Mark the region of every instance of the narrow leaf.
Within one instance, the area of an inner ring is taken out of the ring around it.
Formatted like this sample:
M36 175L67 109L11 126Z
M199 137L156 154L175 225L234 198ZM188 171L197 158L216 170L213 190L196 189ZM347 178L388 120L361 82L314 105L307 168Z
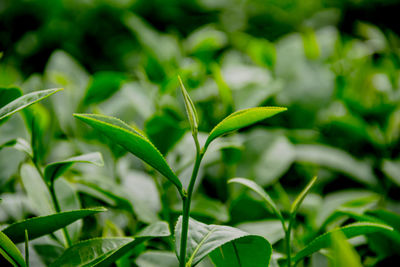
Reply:
M0 109L0 120L1 120L37 102L63 89L62 88L58 88L56 89L50 89L39 91L32 92L22 96L14 100L1 108Z
M297 197L293 203L292 204L290 212L292 217L295 215L298 209L306 196L316 181L317 180L317 176L316 176L311 179L311 180L303 190Z
M344 234L346 238L351 238L359 235L363 235L378 232L384 232L393 231L393 228L386 225L382 224L367 222L360 223L354 223L341 228L335 229L328 232L316 238L303 249L299 252L296 255L293 259L296 263L297 262L306 257L318 251L323 248L329 247L331 243L331 237L334 232L340 231Z
M107 210L103 208L93 208L91 209L86 209L63 212L45 216L36 217L16 222L10 225L3 230L3 233L7 235L14 243L19 243L25 241L25 229L30 233L30 240L49 234L87 216L102 212Z
M170 235L168 224L164 222L157 222L147 227L134 238L130 237L97 238L84 241L78 243L69 248L53 263L50 266L92 266L108 266L110 265L135 247L145 241L155 237L164 237Z
M191 128L192 133L195 137L197 135L198 129L198 119L197 112L193 103L189 95L184 86L180 76L178 76L178 78L180 85L182 94L184 98L185 105L187 114Z
M23 256L13 242L4 233L0 231L0 254L8 261L13 265L16 266L26 266Z
M281 221L285 221L284 220L280 212L275 203L263 188L254 182L248 179L242 178L233 178L228 181L228 183L236 183L241 184L247 187L252 190L260 196L273 211L278 217Z
M153 144L145 137L141 133L137 131L118 119L102 115L88 114L74 114L75 117L83 121L91 126L96 130L103 134L113 141L121 146L147 163L158 171L168 179L178 188L179 192L183 195L182 185L179 179L171 169L165 159Z
M267 240L260 236L255 235L251 235L239 229L227 226L211 225L207 225L190 218L189 224L189 228L186 257L185 261L187 267L195 266L205 257L209 255L215 264L220 267L259 266L268 266L272 251L271 245ZM180 217L175 228L175 241L176 251L180 252L180 245L182 221L182 217Z
M206 149L212 141L220 136L235 130L237 130L250 125L254 124L279 113L287 110L287 108L281 107L255 107L257 108L252 108L240 110L233 113L220 122L210 133L205 144Z
M28 231L29 230L25 229L25 262L27 266L28 267L29 267L29 240Z
M95 153L90 153L74 157L72 157L68 159L48 164L45 168L44 173L45 180L51 183L52 183L59 177L69 168L75 163L89 163L94 164L98 166L103 166L104 164L103 159L101 153L97 152L93 152Z

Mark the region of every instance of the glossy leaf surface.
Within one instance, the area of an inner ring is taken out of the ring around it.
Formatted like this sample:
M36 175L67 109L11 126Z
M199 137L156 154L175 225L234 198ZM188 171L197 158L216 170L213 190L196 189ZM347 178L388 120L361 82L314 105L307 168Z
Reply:
M255 107L257 108L252 108L240 110L233 113L220 122L211 132L205 144L206 148L212 141L220 136L235 130L237 130L255 123L259 122L263 120L279 113L288 110L283 107Z
M101 133L105 135L113 141L121 146L144 161L157 170L173 183L182 194L182 185L179 179L171 169L165 159L153 144L143 135L139 132L118 119L102 115L88 114L74 114L74 116L88 124Z

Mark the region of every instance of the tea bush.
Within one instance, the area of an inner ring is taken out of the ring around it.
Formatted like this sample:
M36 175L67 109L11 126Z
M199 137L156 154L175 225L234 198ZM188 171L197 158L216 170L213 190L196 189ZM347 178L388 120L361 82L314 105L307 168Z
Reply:
M0 266L187 266L391 266L399 260L400 235L399 194L400 179L399 146L400 134L398 25L389 19L398 6L395 1L379 2L371 0L349 1L224 1L63 1L5 1L0 4L0 235Z

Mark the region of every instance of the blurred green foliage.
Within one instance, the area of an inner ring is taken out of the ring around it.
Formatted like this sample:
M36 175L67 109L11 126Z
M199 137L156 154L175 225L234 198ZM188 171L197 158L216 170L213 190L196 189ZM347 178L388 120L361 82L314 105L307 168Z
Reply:
M253 180L267 190L284 214L289 212L291 202L313 175L318 175L318 181L298 211L293 240L295 251L299 251L318 234L350 222L378 219L399 231L400 189L400 29L396 19L399 1L357 0L342 1L236 0L159 1L129 0L55 0L51 1L1 0L0 6L0 108L23 94L42 89L63 87L64 90L0 123L0 145L17 138L28 139L36 157L33 161L41 166L80 154L101 151L106 166L75 165L54 182L62 211L105 205L110 210L67 226L74 240L103 236L134 235L146 225L162 219L168 221L172 230L181 209L178 195L169 182L115 144L73 118L72 113L99 113L117 117L144 130L178 175L183 185L187 188L195 153L177 77L180 75L197 109L199 120L199 140L204 143L209 131L226 116L239 109L267 105L289 107L287 112L223 138L210 145L199 174L191 216L205 223L226 224L266 237L274 247L272 262L281 263L284 251L283 234L272 211L265 209L261 199L242 187L227 184L228 179L239 176ZM2 145L0 149L0 223L6 225L28 217L50 214L47 195L41 194L44 186L23 152ZM379 233L349 241L355 249L347 252L337 246L345 237L336 235L330 252L322 251L305 262L306 266L323 266L334 254L333 266L349 260L368 266L382 266L399 259L399 238ZM140 246L118 262L145 266L176 265L171 239L148 240L149 252ZM49 265L64 251L57 240L63 241L62 233L56 232L52 238L44 237L30 242L32 266Z

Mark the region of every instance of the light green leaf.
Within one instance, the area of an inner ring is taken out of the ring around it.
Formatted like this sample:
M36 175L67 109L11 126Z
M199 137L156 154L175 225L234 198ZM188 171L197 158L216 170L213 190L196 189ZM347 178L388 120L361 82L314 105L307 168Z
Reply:
M105 211L107 210L103 208L93 208L91 209L86 209L71 211L63 212L45 216L36 217L13 223L4 229L3 232L5 234L15 243L23 242L25 239L25 229L27 229L30 234L30 240L52 233L55 231L64 227L75 221L90 215Z
M210 133L205 144L205 150L211 142L215 139L222 135L230 132L250 125L261 121L274 115L287 110L287 108L281 107L255 107L257 108L252 108L240 110L233 113L220 122Z
M72 157L68 159L56 162L51 163L46 166L44 172L44 176L46 181L52 183L59 177L70 167L75 163L89 163L94 164L98 166L103 166L104 164L103 159L101 153L97 152L93 152L95 153L90 153L74 157Z
M356 236L379 232L384 232L393 231L393 228L386 225L382 224L367 222L363 222L361 223L354 223L341 228L335 229L328 232L316 238L303 249L299 252L296 255L293 259L296 263L297 262L306 257L318 251L323 248L329 247L331 242L331 238L332 234L338 231L342 231L346 238L351 238Z
M0 231L0 254L9 262L14 266L26 266L23 256L15 245L4 233Z
M241 266L268 266L272 251L271 245L267 240L260 236L255 235L251 235L239 229L227 226L211 225L207 225L190 218L189 227L186 258L185 261L187 267L195 266L205 257L209 255L217 267L224 266L230 267ZM175 245L176 251L180 252L180 245L182 221L182 217L180 217L175 228Z
M141 133L137 131L118 119L102 115L88 114L74 114L75 117L83 121L91 126L96 130L105 135L113 141L121 146L144 161L157 170L174 184L178 189L182 196L183 194L182 185L179 179L171 169L165 159L153 144L145 137Z
M333 233L331 238L333 254L332 261L332 265L330 266L336 267L347 266L360 267L364 266L361 263L360 257L357 253L355 249L350 245L346 238L341 231L338 231Z
M298 196L292 204L290 212L292 217L295 215L298 209L306 196L311 188L313 186L317 179L317 176L316 176L311 179L311 180Z
M32 149L30 145L25 139L21 138L16 138L18 139L14 139L0 145L0 150L3 148L7 147L11 147L19 151L25 152L28 156L33 157L33 154Z
M32 92L22 96L14 100L1 108L0 109L0 120L1 120L37 102L63 89L62 88L58 88L56 89L50 89L39 91Z
M264 190L264 189L254 182L248 179L242 178L233 178L228 181L228 183L237 183L245 186L252 190L259 195L268 206L268 207L272 208L273 211L278 217L281 221L285 221L284 220L280 212L275 203L271 198Z
M197 136L198 128L198 122L199 124L197 112L195 107L188 93L185 88L181 79L179 75L178 78L180 84L181 90L184 100L187 114L191 128L192 134L193 136Z
M65 267L69 266L73 267L78 266L108 266L138 245L145 241L155 237L164 237L170 235L168 224L164 222L157 222L147 227L134 238L130 237L99 238L96 238L80 242L70 247L54 262L49 266Z

